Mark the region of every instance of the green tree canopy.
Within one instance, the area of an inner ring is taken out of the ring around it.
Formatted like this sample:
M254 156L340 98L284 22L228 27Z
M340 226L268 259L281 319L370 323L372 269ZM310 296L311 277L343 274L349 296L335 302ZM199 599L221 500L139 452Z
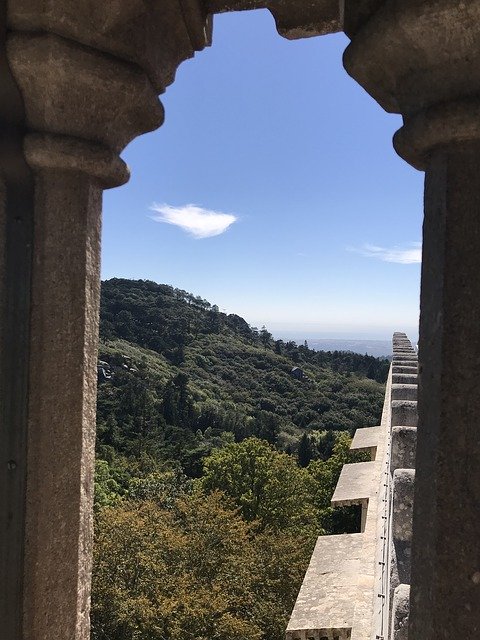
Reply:
M96 525L92 603L92 640L184 640L191 637L197 640L269 640L282 637L286 621L294 603L313 544L312 538L266 531L254 537L251 525L226 506L224 498L217 492L208 495L198 492L179 499L167 509L152 501L124 501L113 507L102 509L98 515Z
M351 438L348 433L336 433L336 439L332 455L326 460L316 460L309 463L308 471L315 483L315 505L320 518L320 524L327 533L334 534L360 531L360 510L355 507L332 508L331 499L344 464L354 462L361 462L368 458L367 454L359 453L354 454L350 453Z
M265 441L257 438L249 438L239 443L230 444L222 449L214 450L204 463L204 473L199 483L207 491L222 491L233 500L247 522L258 521L260 528L270 527L280 530L285 530L290 528L315 530L317 526L317 511L313 503L313 476L304 469L299 468L293 458L287 454L279 452Z

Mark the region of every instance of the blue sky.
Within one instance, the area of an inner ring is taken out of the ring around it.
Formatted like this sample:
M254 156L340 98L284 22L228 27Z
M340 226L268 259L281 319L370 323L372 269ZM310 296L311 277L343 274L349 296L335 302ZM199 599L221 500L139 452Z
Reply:
M394 330L405 330L415 338L418 321L423 176L395 155L391 143L392 133L402 125L399 117L385 113L343 70L341 58L348 41L343 34L290 42L277 35L272 17L266 10L215 16L213 46L180 66L175 82L161 98L167 112L164 126L156 132L141 137L128 146L123 155L133 174L127 186L105 192L102 277L146 278L180 287L244 317L254 326L266 324L274 334L388 338Z

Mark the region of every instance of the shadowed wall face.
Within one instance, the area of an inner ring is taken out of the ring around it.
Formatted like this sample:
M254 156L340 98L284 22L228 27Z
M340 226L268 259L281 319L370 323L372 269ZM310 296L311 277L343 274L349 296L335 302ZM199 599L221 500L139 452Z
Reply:
M477 382L479 357L480 233L478 214L480 210L480 143L466 143L435 151L427 169L425 197L424 260L422 275L422 303L420 337L421 370L420 377L420 423L417 456L418 473L415 502L412 582L417 587L413 593L411 631L412 637L435 638L442 629L443 638L453 634L473 638L480 630L480 581L478 552L480 472L480 444L478 424L480 393Z

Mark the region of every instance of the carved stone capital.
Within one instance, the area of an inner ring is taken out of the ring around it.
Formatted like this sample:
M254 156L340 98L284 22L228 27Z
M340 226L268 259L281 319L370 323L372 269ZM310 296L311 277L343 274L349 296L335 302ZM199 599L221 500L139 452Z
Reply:
M406 127L395 137L395 147L400 155L415 167L424 169L427 155L438 145L477 138L479 128L475 121L479 110L475 105L480 96L480 0L461 2L454 0L385 0L353 36L352 42L345 51L344 64L346 69L386 111L403 114Z
M105 189L125 184L129 178L129 171L127 166L119 156L102 145L84 141L77 138L50 134L27 134L24 143L24 150L26 159L29 165L35 169L71 171L84 173L96 180L101 188Z
M163 109L151 84L140 68L58 36L49 34L34 35L23 33L12 33L8 39L7 48L9 63L24 100L27 130L42 135L41 139L49 142L42 152L38 147L38 136L26 141L29 159L38 159L58 148L63 144L65 151L58 155L59 167L63 166L67 156L73 157L74 146L80 153L76 168L81 169L80 157L86 156L92 147L91 160L82 166L85 171L91 168L94 176L105 169L93 169L93 162L101 156L100 165L105 166L105 158L109 155L117 155L135 136L159 127L163 120ZM112 161L118 168L118 184L125 182L126 168L119 169L122 160ZM112 174L107 181L113 187ZM32 145L36 145L36 152L32 153Z
M7 54L10 68L24 100L26 120L25 154L32 168L57 168L89 174L102 188L120 185L128 180L128 170L118 155L129 142L139 135L155 129L163 123L164 113L158 96L172 80L179 64L209 43L211 23L200 0L163 0L157 3L146 0L107 0L100 2L88 0L10 0L8 8L8 27Z
M447 145L459 144L474 140L480 140L480 96L479 99L468 99L455 102L436 105L427 109L412 117L404 117L404 126L395 134L393 142L395 149L399 155L417 169L422 170L426 169L429 156L436 148Z
M48 32L133 63L145 71L157 93L161 93L173 80L176 69L182 61L193 56L195 52L202 49L210 43L211 33L211 22L201 0L164 0L152 2L148 0L81 0L10 0L8 11L8 25L10 30L31 33Z

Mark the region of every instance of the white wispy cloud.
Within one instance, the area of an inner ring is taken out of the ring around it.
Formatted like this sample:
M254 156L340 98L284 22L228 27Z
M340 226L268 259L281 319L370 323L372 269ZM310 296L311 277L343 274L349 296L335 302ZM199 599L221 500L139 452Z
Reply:
M219 235L225 232L238 219L236 215L206 209L193 204L189 204L178 207L171 206L167 204L152 204L151 209L157 215L151 216L155 221L175 225L181 228L195 238L200 239Z
M374 258L386 262L402 264L416 264L421 263L421 242L413 242L406 246L402 247L397 246L392 248L381 247L376 245L366 244L359 248L349 248L348 250L353 251L367 258Z

